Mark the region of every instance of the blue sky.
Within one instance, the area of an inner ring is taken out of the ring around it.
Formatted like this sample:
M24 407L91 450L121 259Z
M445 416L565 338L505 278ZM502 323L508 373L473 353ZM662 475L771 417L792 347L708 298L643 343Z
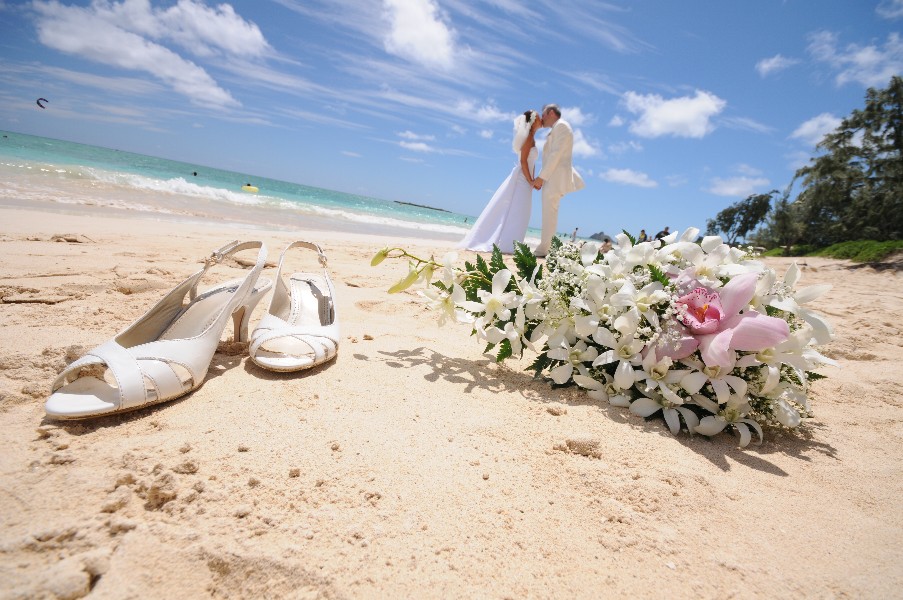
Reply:
M139 0L0 2L0 128L132 151L349 192L478 214L516 160L510 148L513 118L523 110L556 101L575 130L575 163L588 185L562 201L558 230L589 233L705 227L705 220L747 195L785 188L814 153L817 140L863 103L867 87L885 87L892 75L903 73L903 0L612 1L518 0L263 0L218 3L189 0L157 3ZM530 225L539 227L541 213L536 192ZM45 111L35 106L37 96L51 101Z

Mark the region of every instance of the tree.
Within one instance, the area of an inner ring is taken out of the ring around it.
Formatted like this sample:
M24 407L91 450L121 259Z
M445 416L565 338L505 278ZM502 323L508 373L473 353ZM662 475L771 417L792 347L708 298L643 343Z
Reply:
M800 216L804 235L808 242L821 246L858 239L888 240L903 239L903 77L893 76L887 89L868 88L864 110L856 110L818 144L817 148L826 151L824 155L812 159L809 165L798 170L796 174L804 186L797 199L796 213Z
M802 225L797 213L799 205L790 200L790 195L793 185L792 181L774 204L769 213L762 231L757 233L757 244L769 247L784 247L784 255L789 255L794 244L802 238Z
M773 195L778 193L776 189L766 194L754 194L732 205L718 213L715 218L707 220L707 235L715 235L720 232L727 238L726 242L731 245L735 245L737 238L745 238L749 232L753 231L768 215L771 202Z

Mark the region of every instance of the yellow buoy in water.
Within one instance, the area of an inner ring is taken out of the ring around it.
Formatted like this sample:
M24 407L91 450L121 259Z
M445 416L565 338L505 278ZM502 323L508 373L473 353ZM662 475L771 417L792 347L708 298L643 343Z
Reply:
M257 193L258 191L258 187L248 184L241 186L242 191Z

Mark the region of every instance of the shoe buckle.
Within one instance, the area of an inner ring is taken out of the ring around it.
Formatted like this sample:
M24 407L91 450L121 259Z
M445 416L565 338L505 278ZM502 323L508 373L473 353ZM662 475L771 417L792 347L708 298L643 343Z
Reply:
M220 263L225 258L225 254L219 251L215 251L210 254L210 256L204 259L205 268L209 268Z

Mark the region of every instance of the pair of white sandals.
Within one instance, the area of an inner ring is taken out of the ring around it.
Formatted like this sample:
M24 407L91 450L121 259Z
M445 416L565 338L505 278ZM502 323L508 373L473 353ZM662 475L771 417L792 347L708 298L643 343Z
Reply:
M266 261L266 246L261 241L233 242L214 252L205 261L203 268L176 287L142 317L116 336L67 366L53 382L51 396L45 401L45 412L53 419L79 419L129 411L178 398L195 390L203 383L229 317L233 319L235 341L248 341L249 318L254 308L273 286L271 280L259 278ZM317 366L336 357L340 333L335 307L335 290L326 268L327 260L318 244L296 240L283 251L278 265L275 288L269 309L252 333L249 348L250 359L262 368L279 372L293 372ZM259 247L256 263L245 278L226 282L199 294L197 285L209 269L235 253ZM283 264L288 250L301 247L316 251L324 273L301 272L290 275L287 284L282 277Z

